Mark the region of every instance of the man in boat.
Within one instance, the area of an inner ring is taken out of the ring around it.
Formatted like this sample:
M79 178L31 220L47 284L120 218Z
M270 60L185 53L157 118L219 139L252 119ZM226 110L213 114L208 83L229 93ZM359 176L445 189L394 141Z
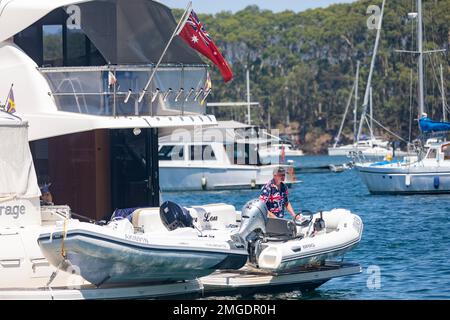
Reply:
M288 219L289 217L285 212L285 208L292 217L293 221L296 219L296 215L294 210L291 204L288 199L288 187L284 182L286 174L286 170L282 167L276 167L273 172L273 178L267 184L262 187L261 191L260 198L266 205L268 212L268 217L275 218L283 218ZM297 220L301 220L301 213L297 216Z

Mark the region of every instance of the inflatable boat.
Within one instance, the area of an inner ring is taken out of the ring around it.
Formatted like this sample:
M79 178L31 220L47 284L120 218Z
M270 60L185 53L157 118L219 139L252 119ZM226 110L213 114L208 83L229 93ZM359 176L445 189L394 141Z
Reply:
M245 265L248 255L243 245L230 241L230 237L209 236L194 228L191 217L188 212L170 204L160 207L158 216L152 215L145 232L142 227L135 227L128 219L114 220L103 226L71 219L62 222L51 233L41 234L38 239L38 243L42 251L51 264L63 270L75 270L86 280L98 286L105 283L129 283L138 282L143 283L188 280L207 275L219 269L238 269ZM136 218L141 215L145 220L147 216L144 209L134 213L136 222L143 221ZM160 218L158 222L151 226L156 218Z
M334 209L330 211L315 213L299 222L283 219L266 218L265 229L260 228L258 233L247 236L248 249L250 262L260 268L278 272L287 272L303 266L315 264L323 264L325 260L342 256L360 242L364 225L360 217L344 209ZM259 212L261 217L265 216L265 204L257 199L246 204L242 212L242 221L238 234L249 234L245 229L252 228L252 222L247 222L249 216L258 216L248 212Z

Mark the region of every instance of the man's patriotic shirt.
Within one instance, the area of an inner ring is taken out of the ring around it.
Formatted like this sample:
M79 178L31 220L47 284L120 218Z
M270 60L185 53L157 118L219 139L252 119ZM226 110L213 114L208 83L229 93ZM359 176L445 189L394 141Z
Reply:
M286 185L281 182L279 190L273 179L266 184L266 185L262 187L260 197L261 200L266 203L266 206L269 211L279 218L284 218L285 208L289 202L288 197L288 189Z

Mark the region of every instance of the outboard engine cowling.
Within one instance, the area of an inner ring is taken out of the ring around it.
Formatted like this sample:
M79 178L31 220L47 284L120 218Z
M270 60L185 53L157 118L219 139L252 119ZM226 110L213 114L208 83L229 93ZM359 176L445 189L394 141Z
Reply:
M163 223L169 231L176 230L174 229L188 227L194 228L193 219L188 210L175 203L170 201L165 201L160 207L160 217Z
M259 199L255 199L246 203L242 209L241 214L241 222L240 227L236 235L241 239L243 243L247 243L254 236L248 237L254 233L266 233L267 213L267 208L264 202Z

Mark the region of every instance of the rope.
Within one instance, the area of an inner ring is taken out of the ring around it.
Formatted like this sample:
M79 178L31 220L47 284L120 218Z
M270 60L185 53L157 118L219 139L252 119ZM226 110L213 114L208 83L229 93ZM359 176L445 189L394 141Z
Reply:
M66 258L66 254L64 246L65 239L67 234L67 220L69 219L65 219L64 221L63 232L63 236L61 244L61 254L65 261Z
M376 120L372 117L371 119L379 126L385 130L392 135L404 142L408 144L409 142L404 139L391 131ZM370 115L367 116L370 118Z

